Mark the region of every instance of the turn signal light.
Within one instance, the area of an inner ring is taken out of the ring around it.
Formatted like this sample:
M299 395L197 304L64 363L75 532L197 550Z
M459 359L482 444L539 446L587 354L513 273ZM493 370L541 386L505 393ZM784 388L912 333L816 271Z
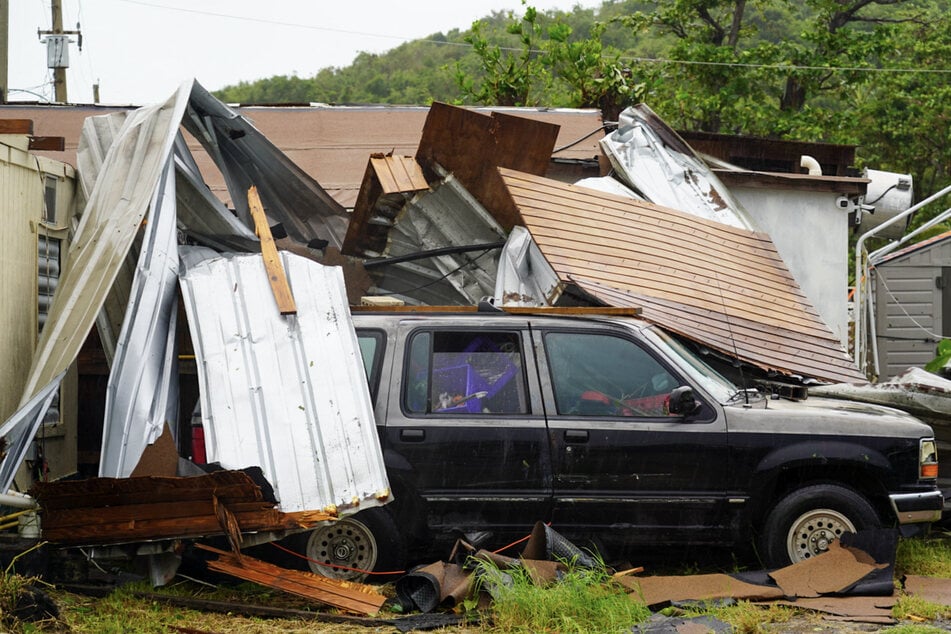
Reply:
M935 464L925 464L921 465L920 474L921 479L934 479L938 477L938 464L934 463Z

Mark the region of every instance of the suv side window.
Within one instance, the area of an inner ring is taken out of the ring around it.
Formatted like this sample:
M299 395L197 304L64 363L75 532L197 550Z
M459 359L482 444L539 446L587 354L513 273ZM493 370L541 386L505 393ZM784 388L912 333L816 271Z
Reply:
M370 391L373 401L375 402L379 385L383 352L385 341L385 335L382 331L363 329L357 329L356 332L362 360Z
M668 415L669 393L680 384L655 358L635 343L627 339L606 334L569 332L547 332L544 338L557 410L559 415L590 416L655 417Z
M405 411L415 414L475 415L482 414L525 414L528 410L523 355L518 333L490 331L452 331L435 330L417 332L412 337L407 358L403 400Z

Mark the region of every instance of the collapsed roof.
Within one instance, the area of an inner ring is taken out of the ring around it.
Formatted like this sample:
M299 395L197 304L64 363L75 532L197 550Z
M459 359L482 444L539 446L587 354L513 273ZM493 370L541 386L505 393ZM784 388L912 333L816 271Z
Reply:
M36 353L21 408L2 429L26 428L44 416L35 406L74 359L110 294L121 301L118 309L98 320L105 325L118 316L107 397L100 476L128 477L145 453L166 431L176 434L178 412L176 327L179 275L179 229L194 242L216 246L255 243L254 231L269 231L251 220L246 186L256 185L271 217L304 243L320 237L327 244L341 244L347 222L343 210L247 122L211 96L198 82L187 82L165 103L87 121L80 155L87 198ZM349 320L338 319L348 311L341 270L287 255L288 278L302 300L296 314L282 316L270 291L248 291L269 286L260 253L237 274L228 264L240 262L205 251L194 258L209 260L200 296L185 293L199 368L204 368L202 418L215 459L226 468L261 467L285 511L339 509L341 515L387 501L389 492L364 374L359 369L357 342ZM203 182L182 138L181 125L200 138L217 160L237 204L237 218L217 200L203 194ZM229 359L228 381L210 371L221 357ZM238 360L214 346L245 344ZM330 329L339 345L329 350L320 342ZM249 454L247 444L273 455L269 461ZM134 262L134 277L120 278L128 257ZM328 380L326 376L347 377L346 386ZM241 315L240 323L224 325L227 316ZM354 447L354 455L339 456L342 447ZM296 415L286 414L292 404Z
M845 350L800 289L767 234L754 231L744 211L684 141L646 107L632 109L623 120L632 127L602 142L629 186L642 195L686 207L676 209L543 178L546 163L536 158L551 152L555 135L532 122L522 129L517 118L497 120L475 112L434 103L416 159L431 180L442 174L466 187L478 202L466 204L462 198L429 218L431 225L457 226L482 218L484 208L492 217L476 221L483 231L497 225L510 232L505 250L484 258L478 248L491 249L490 238L477 232L427 233L408 246L406 225L416 226L415 211L434 191L407 190L403 199L380 195L371 169L364 184L378 195L360 198L353 220L367 231L349 231L343 252L388 258L415 249L421 255L455 253L428 276L431 282L396 284L391 270L378 276L380 294L395 294L413 303L446 304L475 303L472 296L458 293L465 280L492 274L496 282L493 296L497 304L548 305L567 299L605 306L640 306L648 320L731 358L735 357L767 372L832 382L862 379ZM456 278L453 291L441 282L451 275Z

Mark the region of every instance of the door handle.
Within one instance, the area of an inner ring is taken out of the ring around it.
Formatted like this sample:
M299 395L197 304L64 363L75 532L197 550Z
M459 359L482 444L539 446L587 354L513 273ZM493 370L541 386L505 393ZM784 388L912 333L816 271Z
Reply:
M569 443L586 443L588 440L588 432L584 430L566 430L564 433L564 440Z
M400 432L400 440L406 442L422 442L425 438L425 432L421 429L402 429Z

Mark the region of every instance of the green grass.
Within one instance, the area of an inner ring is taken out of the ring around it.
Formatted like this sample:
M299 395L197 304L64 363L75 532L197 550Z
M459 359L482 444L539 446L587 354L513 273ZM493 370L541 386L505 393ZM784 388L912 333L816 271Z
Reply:
M896 558L896 577L900 578L907 574L946 578L951 578L951 537L946 532L926 538L903 539L899 541Z
M622 586L613 581L604 568L590 569L570 567L563 577L546 587L536 585L524 569L501 570L490 563L483 563L478 583L493 596L491 611L492 631L506 633L553 633L564 634L596 632L628 632L633 625L650 618L650 612L644 605L630 597Z

